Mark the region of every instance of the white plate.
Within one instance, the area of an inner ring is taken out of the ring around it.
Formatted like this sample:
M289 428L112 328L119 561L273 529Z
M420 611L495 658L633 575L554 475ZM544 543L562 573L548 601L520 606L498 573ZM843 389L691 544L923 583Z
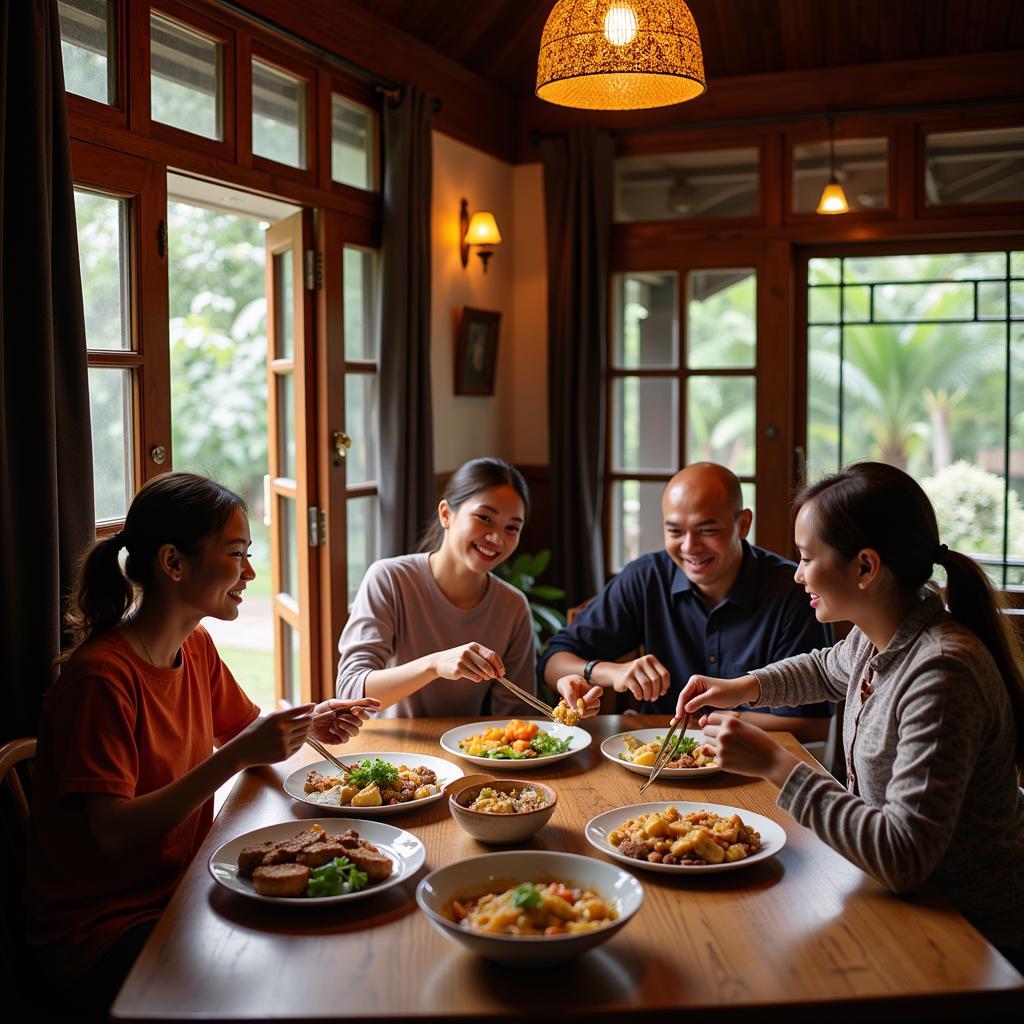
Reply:
M403 765L411 769L423 766L435 772L437 776L438 793L429 797L398 804L373 807L354 807L347 805L324 804L311 800L304 787L308 772L314 769L322 775L337 776L340 770L328 761L320 761L308 764L290 774L284 782L284 789L292 798L308 805L325 815L355 815L369 817L384 817L414 810L444 798L444 787L465 774L461 767L447 760L432 755L396 752L358 752L337 755L343 763L354 764L366 759L380 759L397 767Z
M650 766L638 765L620 758L619 755L625 751L624 737L628 733L620 733L608 738L602 742L600 749L606 758L634 773L645 776L650 776L652 770ZM722 770L718 764L699 768L666 768L658 775L658 780L669 779L694 778L716 773ZM664 737L670 729L666 727L659 729L644 729L630 730L629 734L644 744L655 741L659 736ZM693 738L702 745L705 739L701 730L687 730L685 735Z
M492 758L481 756L470 755L459 748L459 741L482 732L491 727L505 727L511 719L506 718L460 726L450 729L441 736L440 743L443 749L475 765L491 769L526 770L555 763L571 756L588 747L592 741L591 734L584 729L557 724L549 720L533 719L519 719L525 723L533 722L543 731L559 739L571 739L571 749L563 753L542 757L515 759Z
M601 814L588 821L585 830L586 838L595 848L621 863L638 868L671 874L714 873L742 868L773 857L780 852L786 842L786 834L781 825L769 818L751 811L730 806L695 802L663 801L624 806ZM681 815L697 811L709 811L726 818L736 813L745 824L761 833L762 849L744 859L710 865L667 865L631 858L621 853L607 839L608 834L628 820L646 813L663 811L672 806L676 807Z
M334 896L316 897L273 897L256 893L251 880L238 876L236 859L244 847L268 841L286 840L309 828L314 822L298 819L250 831L224 844L211 855L208 865L210 873L217 882L229 890L247 898L268 903L301 906L317 906L346 902L371 896L390 888L415 875L425 860L425 848L422 842L409 832L381 822L347 819L332 819L326 830L329 834L341 833L350 828L390 857L395 864L392 876L361 891Z

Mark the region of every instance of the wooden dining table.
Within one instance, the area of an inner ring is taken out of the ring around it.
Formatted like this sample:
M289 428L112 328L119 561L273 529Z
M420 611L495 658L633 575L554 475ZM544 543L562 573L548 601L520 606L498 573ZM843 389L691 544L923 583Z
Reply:
M600 812L648 800L723 804L769 816L784 827L788 840L779 855L726 873L677 875L635 869L646 895L641 909L611 940L563 965L530 969L490 963L437 933L415 903L415 885L431 869L508 847L486 847L460 830L443 799L385 820L417 835L426 846L426 864L413 878L377 895L342 905L291 907L251 901L219 886L208 872L208 858L221 844L253 829L282 822L330 821L314 807L291 799L281 787L288 774L320 757L306 746L286 763L243 771L120 992L111 1014L118 1021L476 1021L578 1018L652 1020L675 1010L686 1021L849 1021L977 1019L1021 1009L1024 979L938 892L896 897L776 806L774 785L725 772L679 781L656 781L642 799L637 792L644 779L601 755L601 740L629 729L665 726L663 718L603 716L582 723L594 738L588 749L548 767L491 774L545 781L556 789L559 801L550 823L521 847L605 857L585 840L584 824ZM398 751L447 757L437 739L463 719L383 719L367 723L352 743L333 749L348 760L365 752ZM776 734L789 750L814 763L790 734ZM461 761L466 774L481 770Z

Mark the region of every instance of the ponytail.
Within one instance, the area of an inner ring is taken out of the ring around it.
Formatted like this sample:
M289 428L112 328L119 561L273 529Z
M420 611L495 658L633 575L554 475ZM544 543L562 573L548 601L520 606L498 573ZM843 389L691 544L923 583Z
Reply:
M64 618L69 643L60 656L59 663L65 662L78 647L93 634L105 631L121 622L135 599L135 588L123 573L119 561L119 554L123 544L123 534L119 533L96 540L81 558L77 568L76 579Z

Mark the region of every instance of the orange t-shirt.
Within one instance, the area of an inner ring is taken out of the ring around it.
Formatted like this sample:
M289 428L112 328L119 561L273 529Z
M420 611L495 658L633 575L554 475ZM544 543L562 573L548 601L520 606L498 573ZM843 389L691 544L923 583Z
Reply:
M138 657L120 631L112 630L82 646L72 657L44 701L33 780L28 853L29 940L64 977L82 974L123 934L136 925L157 918L209 830L212 820L213 798L168 833L117 858L101 856L93 840L80 794L105 794L131 798L150 793L178 779L212 754L215 745L228 741L258 716L259 710L243 692L219 656L207 630L198 626L182 645L178 666L170 669L155 668Z

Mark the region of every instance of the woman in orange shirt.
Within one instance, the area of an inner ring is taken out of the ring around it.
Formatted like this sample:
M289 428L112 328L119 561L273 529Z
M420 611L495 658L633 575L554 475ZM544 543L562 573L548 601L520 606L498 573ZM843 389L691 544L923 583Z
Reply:
M247 558L251 539L243 499L213 481L188 473L169 473L151 480L134 498L122 532L96 542L85 555L66 618L73 640L60 678L46 696L39 733L28 849L29 940L56 981L65 983L78 1011L106 1009L177 884L210 829L214 791L242 768L284 760L297 750L311 732L324 743L343 743L358 731L365 715L380 705L373 699L310 704L263 716L235 681L199 620L205 617L236 619L246 585L256 576ZM123 571L120 549L128 550Z

